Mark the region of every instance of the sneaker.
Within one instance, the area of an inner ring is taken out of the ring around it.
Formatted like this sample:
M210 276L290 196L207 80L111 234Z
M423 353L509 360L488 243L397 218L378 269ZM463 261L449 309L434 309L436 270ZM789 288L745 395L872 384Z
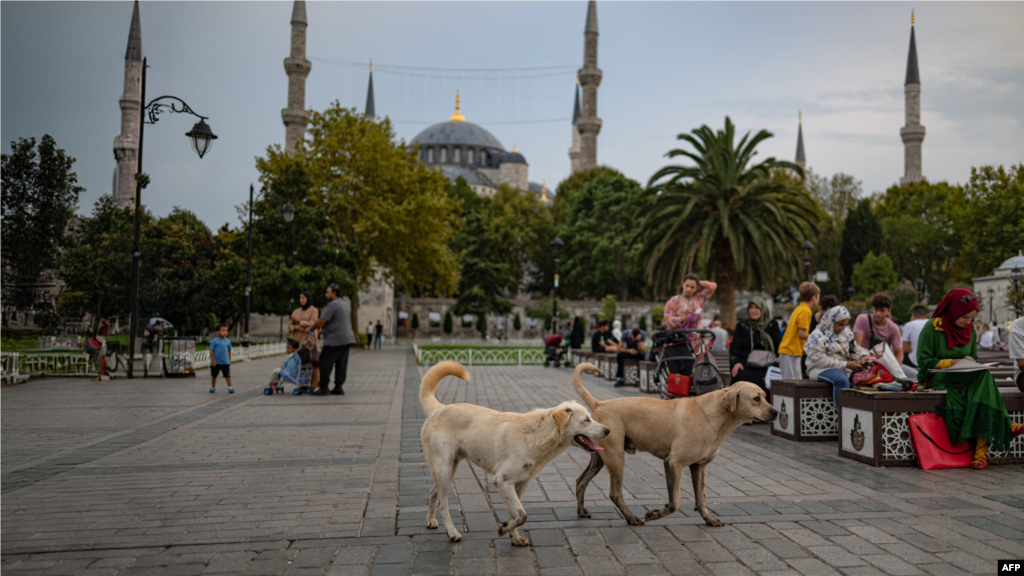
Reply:
M315 392L316 395L329 395L329 391L328 387L324 386L321 386L318 392Z
M337 386L331 390L330 393L332 395L344 395L345 393L342 388L343 387Z
M623 378L619 378L613 387L621 387L626 386L626 384Z
M215 393L216 390L215 387L211 387L209 390L209 393Z
M234 391L233 387L229 387L228 390L229 394L233 394L234 392Z

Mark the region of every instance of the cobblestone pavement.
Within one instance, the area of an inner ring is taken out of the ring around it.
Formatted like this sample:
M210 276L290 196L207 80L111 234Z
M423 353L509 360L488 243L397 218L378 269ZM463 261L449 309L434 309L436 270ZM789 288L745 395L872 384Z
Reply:
M345 396L262 396L266 376L282 357L234 365L236 394L228 396L222 383L211 396L205 370L198 379L95 382L56 380L37 381L2 390L2 570L4 574L173 575L233 573L259 575L560 574L793 574L994 574L997 559L1024 558L1024 466L925 472L915 469L875 469L837 457L835 443L798 444L771 437L766 426L745 426L731 436L708 471L708 504L728 525L709 529L693 511L689 483L684 480L682 512L642 527L629 527L607 500L608 475L601 471L588 492L592 520L575 517L574 482L589 456L575 447L556 459L527 490L525 531L534 546L514 549L496 530L507 511L484 472L468 463L459 468L450 505L464 540L452 545L442 532L424 529L426 494L432 482L418 442L422 417L416 394L422 372L407 349L353 352ZM517 412L574 399L567 369L532 367L474 367L470 384L448 378L437 391L444 403L464 401ZM666 502L662 464L648 454L627 455L626 498L634 512ZM599 400L636 393L588 376L586 385Z

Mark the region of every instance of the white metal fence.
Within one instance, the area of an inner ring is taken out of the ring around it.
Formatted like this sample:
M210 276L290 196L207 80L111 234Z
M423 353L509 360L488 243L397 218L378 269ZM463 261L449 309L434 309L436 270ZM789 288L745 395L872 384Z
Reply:
M450 349L426 350L420 347L414 341L413 350L419 364L424 365L432 365L444 361L455 361L467 366L480 365L539 365L543 363L546 355L543 349L528 349L516 348L494 349L475 349L471 348L459 349Z
M53 354L26 354L14 352L2 354L2 378L4 383L17 381L32 377L53 375L68 376L96 376L96 366L85 353ZM233 348L232 362L243 361L282 354L286 352L284 341L271 343L252 345L248 348L239 346ZM208 368L210 364L209 350L203 350L195 354L193 365L194 369Z

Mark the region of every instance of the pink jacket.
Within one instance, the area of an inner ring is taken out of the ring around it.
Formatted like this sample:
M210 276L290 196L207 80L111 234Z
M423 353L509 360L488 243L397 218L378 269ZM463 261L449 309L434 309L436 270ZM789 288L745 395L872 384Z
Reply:
M682 329L687 317L692 314L702 315L704 305L717 289L717 283L709 281L698 281L698 291L689 299L680 294L675 296L669 300L665 307L663 321L667 328L671 330ZM702 322L699 318L696 325L691 328L700 329L704 327Z

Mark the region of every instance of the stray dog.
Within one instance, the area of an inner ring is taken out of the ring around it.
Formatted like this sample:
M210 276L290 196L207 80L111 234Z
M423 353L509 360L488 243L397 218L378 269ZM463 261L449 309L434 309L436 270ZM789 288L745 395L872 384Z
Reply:
M427 528L438 528L434 510L439 509L449 540L460 541L462 536L453 525L448 508L448 491L461 460L466 459L493 475L493 481L509 510L508 520L499 526L499 535L510 533L513 546L529 545L529 540L518 534L517 527L525 523L527 516L521 502L527 484L540 473L544 466L572 444L591 452L602 450L592 440L605 438L610 432L608 428L593 420L588 410L577 402L568 401L550 409L537 409L525 414L501 412L470 404L443 405L435 397L436 387L443 377L453 375L467 381L471 378L461 364L449 361L440 363L430 369L421 381L420 402L427 419L422 427L421 440L426 460L430 467L435 484L430 494L426 524ZM578 379L582 368L577 368L573 378Z
M717 455L725 439L746 421L771 422L779 413L767 402L765 392L753 383L738 382L727 388L695 397L671 400L637 397L628 397L599 402L583 386L579 376L581 367L593 369L592 365L580 364L571 381L576 392L597 418L611 429L611 434L596 443L605 450L592 454L590 464L577 481L576 489L578 516L589 518L591 513L584 507L585 492L589 483L606 464L610 477L610 497L630 525L642 525L647 521L659 519L678 510L680 503L680 489L683 467L689 465L694 491L695 509L709 526L724 526L724 521L710 515L706 507L705 488L705 468ZM650 453L664 461L669 500L665 508L647 512L643 519L633 515L624 503L622 493L625 452L635 453L637 449Z

